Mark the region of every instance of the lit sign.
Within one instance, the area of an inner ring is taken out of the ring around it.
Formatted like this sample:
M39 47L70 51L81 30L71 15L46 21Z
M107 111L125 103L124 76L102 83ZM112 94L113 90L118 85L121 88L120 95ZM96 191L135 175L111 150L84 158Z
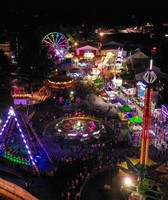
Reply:
M168 118L168 105L162 105L162 109L160 110L162 110L162 114L167 118Z

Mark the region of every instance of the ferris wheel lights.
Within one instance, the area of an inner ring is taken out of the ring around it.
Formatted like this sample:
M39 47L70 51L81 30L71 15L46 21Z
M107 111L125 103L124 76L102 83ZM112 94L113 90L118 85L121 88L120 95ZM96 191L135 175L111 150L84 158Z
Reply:
M43 38L42 42L44 46L48 49L48 53L55 59L55 57L63 58L68 54L70 46L68 41L66 37L62 34L58 32L53 32L48 34Z

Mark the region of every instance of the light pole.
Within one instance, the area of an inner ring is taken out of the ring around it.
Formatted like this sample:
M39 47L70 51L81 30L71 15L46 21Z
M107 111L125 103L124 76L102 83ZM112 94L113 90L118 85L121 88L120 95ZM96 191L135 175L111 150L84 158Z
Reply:
M101 48L103 43L103 38L105 33L104 32L100 32L99 34L100 38L100 41L98 49L99 47L99 52Z
M100 32L99 34L101 39L101 43L103 40L104 32Z
M76 53L78 44L77 42L74 43L75 49L75 55L77 55L77 51Z

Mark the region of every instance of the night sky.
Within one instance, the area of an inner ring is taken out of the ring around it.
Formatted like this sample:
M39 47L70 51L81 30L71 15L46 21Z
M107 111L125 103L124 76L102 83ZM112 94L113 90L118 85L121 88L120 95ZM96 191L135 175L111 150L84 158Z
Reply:
M150 21L156 22L158 23L167 22L168 16L166 2L159 5L158 2L148 1L140 0L142 1L132 0L126 0L106 1L108 0L98 2L93 0L93 2L88 0L82 1L71 1L59 0L61 1L53 0L21 0L16 0L9 3L9 1L4 1L3 9L1 8L0 19L1 27L16 27L20 25L29 24L42 25L54 23L57 24L61 24L80 25L81 23L85 23L97 25L106 25L110 26L119 25L123 25L132 23L132 21L136 21L138 23ZM92 5L89 4L92 3Z

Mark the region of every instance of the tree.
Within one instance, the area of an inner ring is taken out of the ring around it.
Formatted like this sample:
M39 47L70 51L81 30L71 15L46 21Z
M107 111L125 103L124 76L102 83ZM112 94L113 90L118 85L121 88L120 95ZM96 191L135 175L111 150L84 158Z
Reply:
M19 60L18 64L19 74L23 77L21 78L26 78L30 83L32 82L36 82L43 81L46 77L53 69L55 66L54 61L51 59L47 57L47 54L46 49L43 48L41 43L41 39L40 37L36 37L37 34L35 32L31 32L31 33L22 33L22 38L21 36L20 41L22 48L22 52L20 52Z
M7 72L8 74L9 70L9 59L7 55L5 55L4 51L0 49L0 65L3 71Z

